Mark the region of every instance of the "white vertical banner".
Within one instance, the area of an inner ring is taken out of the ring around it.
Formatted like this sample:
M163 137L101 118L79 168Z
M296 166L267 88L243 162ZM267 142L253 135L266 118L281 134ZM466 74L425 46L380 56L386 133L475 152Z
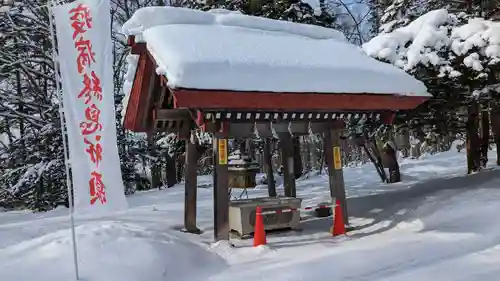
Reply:
M69 160L72 169L72 179L74 194L74 203L75 213L101 212L125 209L127 205L121 173L118 152L115 120L113 66L110 7L109 0L79 0L68 4L60 5L53 8L53 12L55 20L63 98L63 102L68 134Z

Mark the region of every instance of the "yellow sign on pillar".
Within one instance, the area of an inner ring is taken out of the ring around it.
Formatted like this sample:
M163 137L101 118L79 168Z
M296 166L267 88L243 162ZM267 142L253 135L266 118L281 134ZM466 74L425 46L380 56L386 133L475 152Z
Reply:
M227 152L227 139L219 139L218 142L218 152L219 164L222 165L226 165L228 161Z
M334 169L336 170L340 170L342 169L342 165L341 154L340 147L336 146L334 148L333 146Z

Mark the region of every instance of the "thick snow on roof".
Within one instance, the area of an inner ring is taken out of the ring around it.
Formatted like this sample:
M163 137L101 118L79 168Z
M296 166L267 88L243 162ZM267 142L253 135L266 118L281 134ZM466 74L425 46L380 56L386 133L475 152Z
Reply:
M203 12L179 8L163 7L140 9L124 27L124 32L145 41L158 66L157 72L166 76L171 87L216 90L287 92L354 93L381 93L409 95L428 95L424 84L394 66L380 62L364 54L360 48L346 42L345 37L337 31L330 29L308 25L272 20L233 13L215 12Z
M124 24L122 30L125 35L136 35L136 41L143 41L142 35L144 31L152 27L164 25L186 24L199 25L216 25L242 27L255 29L265 31L283 32L302 36L314 39L334 39L346 41L345 36L340 32L333 29L310 25L268 19L260 17L248 16L242 14L238 12L221 9L216 9L205 12L191 9L175 7L146 7L140 9L134 13L133 17Z
M122 100L121 118L121 122L123 123L125 118L126 112L128 106L130 95L131 89L132 89L138 62L139 58L139 55L137 55L129 54L126 59L127 65L127 70L124 77L123 88L124 96Z

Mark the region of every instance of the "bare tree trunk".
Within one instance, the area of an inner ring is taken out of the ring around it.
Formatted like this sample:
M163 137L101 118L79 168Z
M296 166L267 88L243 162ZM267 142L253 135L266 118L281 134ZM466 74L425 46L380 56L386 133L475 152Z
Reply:
M296 187L295 178L296 180L295 161L296 155L294 147L294 142L292 137L287 133L280 133L279 137L280 139L280 150L282 157L283 171L283 176L285 196L290 197L296 197Z
M500 167L500 109L499 104L494 104L491 115L491 122L492 130L494 135L495 145L496 146L497 158L496 162Z
M482 167L484 168L487 166L488 158L489 145L490 131L490 120L489 113L487 107L482 109L481 116L481 143L480 147L481 151L481 155L480 162Z
M306 173L307 172L311 171L312 167L311 158L311 144L310 146L311 140L306 136L304 137L303 138L302 144L303 152L303 160Z
M177 162L174 157L169 156L168 154L164 157L166 157L166 179L167 187L169 188L177 184L178 175L177 174Z
M19 69L17 70L16 71L16 86L18 101L18 111L25 114L24 109L23 101L22 82L21 73ZM20 161L24 161L26 155L24 154L26 144L25 143L24 139L25 133L25 127L24 118L20 118L19 125L19 131L21 142L21 150L22 150L20 154L22 158L23 159L19 159ZM14 40L15 44L19 43L17 39Z
M389 183L393 183L400 182L401 180L401 176L399 167L397 159L397 152L395 148L388 142L386 142L383 148L383 153L385 154L387 167L389 170Z
M247 154L252 161L255 161L256 159L255 151L256 153L255 145L252 139L248 138L250 139L246 139Z
M293 162L294 166L293 168L295 179L297 179L301 177L303 173L303 164L301 154L300 144L300 140L299 137L292 137L293 149L293 158L294 158Z
M356 156L355 154L352 146L350 146L348 140L342 139L341 141L342 155L343 153L342 162L343 166L347 166L350 163L354 161Z
M468 119L466 123L467 135L467 158L468 174L479 171L480 167L480 140L478 134L478 106L477 101L473 100L471 104L468 109Z
M389 181L384 169L380 153L377 146L374 142L375 141L366 140L365 144L363 144L363 148L369 157L371 162L374 164L375 168L381 179L385 183Z
M319 170L319 174L321 174L323 170L325 165L328 165L328 160L326 156L325 158L326 148L326 142L323 141L322 143L320 152L319 157L319 165L320 163ZM324 135L323 138L324 140Z
M268 186L268 193L269 197L276 197L277 195L274 177L273 170L272 160L271 147L271 140L269 139L265 139L263 152L264 156L264 163L267 180Z
M404 158L408 158L410 155L410 147L411 149L410 142L410 134L408 129L407 128L403 130L402 129L399 133L398 131L398 137L400 144L402 156Z
M176 154L174 158L176 165L176 183L180 183L182 180L184 176L184 172L185 153L180 155Z
M156 150L155 141L155 135L153 134L148 134L148 138L147 139L148 143L149 155L153 158L151 162L152 162L151 167L151 188L156 188L161 189L162 184L161 183L161 178L160 165L156 164L158 163L158 155Z

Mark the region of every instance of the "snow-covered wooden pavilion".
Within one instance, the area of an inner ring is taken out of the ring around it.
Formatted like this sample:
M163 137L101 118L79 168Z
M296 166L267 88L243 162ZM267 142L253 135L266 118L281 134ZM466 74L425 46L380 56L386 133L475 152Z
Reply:
M345 195L341 167L334 167L334 148L339 146L340 131L346 118L379 118L389 120L395 111L413 109L430 97L423 84L396 67L371 59L358 47L348 43L340 32L325 28L248 16L223 10L204 12L174 7L149 7L138 10L123 28L131 48L130 63L125 89L127 93L124 120L125 128L137 132L176 132L186 139L195 127L214 134L214 144L222 139L252 136L256 127L260 136L273 136L273 131L278 133L283 144L283 159L290 159L290 134L307 134L311 130L327 133L331 196L339 198L345 204ZM228 239L228 190L226 161L219 161L216 166L216 177L214 181L214 212L216 240ZM196 231L196 208L189 203L197 198L195 177L189 179L186 184L186 212L185 224L188 231ZM291 174L284 172L286 196L295 196L295 184ZM214 149L214 159L222 158L218 149ZM284 161L284 169L290 169L290 162ZM187 156L192 148L188 143Z

